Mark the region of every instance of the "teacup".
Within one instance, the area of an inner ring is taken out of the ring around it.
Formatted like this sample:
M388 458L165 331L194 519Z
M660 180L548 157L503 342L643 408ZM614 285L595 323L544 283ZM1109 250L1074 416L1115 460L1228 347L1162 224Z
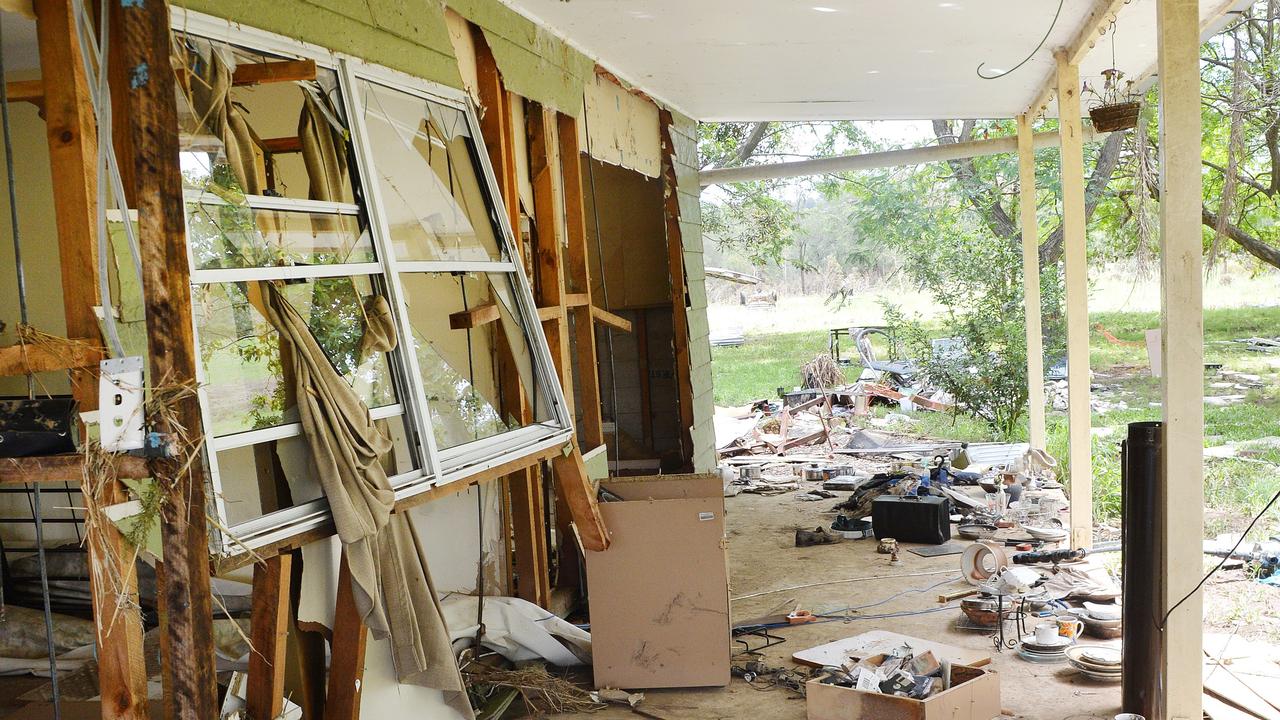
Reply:
M1055 643L1060 636L1058 625L1052 622L1046 622L1035 625L1034 634L1036 643L1042 645L1050 645Z
M1074 615L1060 615L1055 618L1056 624L1057 634L1074 640L1080 637L1084 629L1084 622Z

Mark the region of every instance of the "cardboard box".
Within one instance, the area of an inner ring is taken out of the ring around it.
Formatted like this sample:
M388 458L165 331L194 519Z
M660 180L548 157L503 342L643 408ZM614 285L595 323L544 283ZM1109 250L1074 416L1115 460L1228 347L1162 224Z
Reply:
M613 542L607 551L586 553L595 686L632 689L679 687L725 686L730 682L730 630L723 488L719 474L615 478L602 481L601 485L624 501L600 503L600 510Z
M806 684L807 720L989 720L1001 714L999 678L995 672L962 665L953 665L951 670L953 683L951 688L924 700L864 691L812 681Z

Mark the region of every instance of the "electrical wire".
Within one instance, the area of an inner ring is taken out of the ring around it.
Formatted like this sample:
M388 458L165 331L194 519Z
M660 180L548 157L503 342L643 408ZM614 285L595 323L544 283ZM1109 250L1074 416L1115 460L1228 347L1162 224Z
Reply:
M1198 582L1194 588L1174 604L1164 615L1156 627L1163 632L1170 616L1183 604L1200 590L1210 578L1218 572L1226 563L1240 546L1257 523L1272 507L1280 498L1280 491L1278 491L1257 515L1256 514L1229 552L1225 554L1217 565L1212 569Z
M607 280L605 270L603 245L594 171L594 161L591 154L591 136L587 108L587 97L584 90L583 97L583 120L589 184L592 202L593 221L595 228L595 238L597 249L597 260L602 292L602 300L606 310L612 307L609 301ZM615 468L620 462L620 433L617 391L617 379L614 358L613 327L605 326L606 344L609 357L610 379L611 410L614 427L613 446ZM649 422L646 417L642 422Z
M797 585L752 593L732 598L733 602L761 596L794 590L833 585L867 581L941 575L946 574L956 575L955 570L940 570L926 572L869 576L827 581Z
M1041 40L1031 52L1021 61L1009 69L993 75L987 75L983 74L983 68L986 64L985 62L981 63L975 70L976 74L982 79L987 80L992 80L1001 78L1010 74L1029 62L1044 46L1057 23L1061 13L1064 4L1064 0L1059 0L1058 6L1052 21Z

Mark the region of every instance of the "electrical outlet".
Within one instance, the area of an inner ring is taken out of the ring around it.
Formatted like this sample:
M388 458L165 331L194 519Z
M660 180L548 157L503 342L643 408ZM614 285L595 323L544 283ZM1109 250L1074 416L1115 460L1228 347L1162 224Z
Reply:
M100 443L105 450L115 452L142 449L145 443L143 408L144 394L142 357L137 356L102 360L100 365L99 402L99 421Z

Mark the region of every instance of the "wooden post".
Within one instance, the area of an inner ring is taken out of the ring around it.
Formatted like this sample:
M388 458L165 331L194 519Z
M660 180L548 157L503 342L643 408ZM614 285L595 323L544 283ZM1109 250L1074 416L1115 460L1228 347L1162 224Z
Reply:
M555 154L552 132L555 127L554 112L533 101L528 101L526 112L530 173L534 194L535 216L535 298L539 308L551 308L557 310L557 315L543 322L543 328L562 387L568 413L572 417L574 413L572 370L564 304L566 291L561 245L559 220L554 195L554 173L557 167L551 162Z
M579 430L579 442L589 451L603 444L600 387L595 338L591 273L587 240L582 173L582 162L577 123L572 117L557 112L560 165L567 225L566 280L570 291L585 295L586 303L567 308L573 321L574 341L573 349L577 357L579 373L577 377L582 421ZM572 393L573 387L568 387L566 393Z
M154 401L165 405L167 412L148 416L150 429L168 437L175 445L175 456L152 462L153 476L165 494L160 510L164 568L161 578L161 642L165 716L185 720L207 720L217 714L213 643L205 471L199 455L203 450L201 417L195 393L196 363L182 185L180 172L174 73L170 61L169 4L163 0L123 4L114 36L128 74L128 85L112 89L127 100L128 114L115 116L129 126L132 139L144 299L151 363L148 378Z
M360 716L360 696L364 670L368 631L362 622L353 596L352 581L345 551L342 556L338 581L331 649L331 661L324 715L324 720L357 720Z
M1160 97L1161 268L1162 390L1165 498L1162 551L1164 613L1169 613L1162 640L1164 650L1159 667L1162 675L1159 718L1194 720L1202 716L1202 595L1198 591L1170 613L1171 609L1199 583L1202 574L1203 502L1203 365L1201 125L1200 43L1199 6L1195 0L1161 0L1157 3Z
M1061 150L1060 167L1063 202L1063 213L1068 379L1070 526L1072 548L1090 547L1092 543L1092 488L1089 338L1087 296L1087 271L1083 155L1079 69L1060 55L1057 68L1060 146Z
M611 541L598 507L594 485L588 474L575 439L564 451L553 456L552 461L556 475L558 489L576 526L584 548L591 551L603 551L607 549Z
M67 335L97 346L102 342L93 308L100 303L96 256L97 144L96 127L70 0L38 0L34 3L40 59L44 72L44 106L57 230ZM102 699L102 718L110 720L142 720L148 713L142 620L137 603L137 580L132 549L111 523L94 523L88 529L88 549L94 616L97 627L99 685ZM72 391L82 411L97 409L97 368L91 365L71 371ZM83 492L105 506L129 499L120 481L112 480L95 489L78 474Z
M1022 237L1024 294L1028 383L1029 435L1030 447L1044 449L1046 440L1045 405L1039 255L1039 229L1037 215L1037 199L1032 119L1027 113L1017 117L1020 190L1020 213Z
M265 720L279 717L283 709L286 652L289 620L291 571L292 556L287 552L267 558L254 567L250 634L251 643L246 700L246 709L251 720Z
M535 465L510 474L504 482L508 522L510 526L509 580L517 596L545 608L549 606L551 598L544 489L540 468ZM477 68L478 92L481 109L481 131L514 236L514 252L520 253L520 203L514 151L515 139L510 106L512 98L505 88L501 75L482 30L472 25ZM502 412L527 423L534 419L527 394L522 387L519 373L504 345L506 336L499 332L499 369Z
M690 374L691 366L682 236L675 164L675 149L671 133L672 117L668 110L662 109L660 113L661 160L664 200L664 210L673 320L673 339L677 382L681 453L686 469L691 471L694 451L691 432L693 424L693 397Z

